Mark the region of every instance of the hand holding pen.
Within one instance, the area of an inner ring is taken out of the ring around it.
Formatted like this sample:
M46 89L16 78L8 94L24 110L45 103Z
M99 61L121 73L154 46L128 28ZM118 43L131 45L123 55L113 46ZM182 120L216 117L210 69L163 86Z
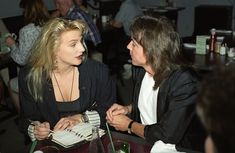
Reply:
M30 123L34 125L34 134L36 139L39 140L43 140L49 137L50 133L54 132L50 130L50 124L47 122L45 122L41 123L37 121L38 122L32 122Z

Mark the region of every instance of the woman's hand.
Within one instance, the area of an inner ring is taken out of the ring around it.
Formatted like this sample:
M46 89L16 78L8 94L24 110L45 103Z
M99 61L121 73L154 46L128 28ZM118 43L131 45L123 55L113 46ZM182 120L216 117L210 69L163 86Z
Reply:
M55 126L53 130L56 131L61 130L61 131L67 128L71 128L82 121L81 120L82 115L80 114L78 114L76 115L63 118L60 119Z
M124 106L114 103L116 104L114 104L110 107L106 113L106 119L111 122L112 122L112 121L114 117L114 116L119 115L125 115L129 113L130 113L129 107L131 106Z
M38 140L42 140L48 138L48 136L50 132L50 124L47 122L42 122L44 123L39 123L34 126L34 134L36 139Z

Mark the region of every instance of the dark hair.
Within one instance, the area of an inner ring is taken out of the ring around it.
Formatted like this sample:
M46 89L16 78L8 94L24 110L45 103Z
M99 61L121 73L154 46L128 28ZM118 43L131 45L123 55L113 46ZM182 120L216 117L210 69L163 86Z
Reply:
M21 0L19 4L20 8L24 9L26 4L27 4L27 1L29 0Z
M197 112L201 119L204 125L212 139L215 145L215 150L219 153L234 153L235 151L235 94L235 64L225 67L221 66L215 69L212 73L205 77L201 85L198 96L197 105Z
M24 16L25 24L34 23L36 25L42 26L45 22L49 19L50 15L47 9L47 8L43 2L43 0L21 0L19 6L25 10L23 12Z
M183 63L183 56L181 50L181 40L178 33L176 32L172 22L165 17L161 16L155 17L149 15L145 15L136 18L133 22L130 27L131 37L136 41L142 46L147 59L148 63L154 71L155 73L153 77L155 81L154 89L156 89L165 78L174 70L180 67Z

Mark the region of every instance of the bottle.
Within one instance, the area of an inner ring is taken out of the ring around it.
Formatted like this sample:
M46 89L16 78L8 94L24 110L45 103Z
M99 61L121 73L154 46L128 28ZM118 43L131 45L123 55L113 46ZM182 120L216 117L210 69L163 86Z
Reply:
M225 44L222 44L220 50L220 55L225 55L226 53L226 48Z
M99 127L93 127L92 130L92 139L89 145L89 153L105 153L104 148L104 147L100 138L99 133Z
M123 147L123 152L126 153L130 153L130 144L126 143L124 143L122 149Z
M216 33L216 29L212 28L214 29L211 29L210 33L211 32L209 44L209 53L212 53L210 52L215 53L215 49L217 38Z

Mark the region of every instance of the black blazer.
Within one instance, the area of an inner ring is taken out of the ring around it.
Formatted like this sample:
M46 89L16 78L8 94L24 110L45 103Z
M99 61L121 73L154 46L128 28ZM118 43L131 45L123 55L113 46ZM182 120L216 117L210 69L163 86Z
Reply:
M81 113L89 109L95 110L99 113L101 120L101 127L104 128L106 120L106 112L116 100L116 87L114 82L110 76L108 68L104 64L88 59L87 61L78 66L80 77L79 75L79 79L80 96L79 101L82 111L77 113ZM43 102L35 102L29 91L27 87L26 77L28 73L30 68L27 66L21 69L19 75L19 89L21 108L20 127L23 132L27 135L27 129L30 123L29 119L33 120L37 120L42 122L47 120L52 128L58 122L59 116L54 93L51 80L46 81L43 86ZM92 107L92 105L96 100L96 105Z
M157 101L157 123L150 125L146 125L144 133L145 139L152 144L159 140L161 140L166 143L176 144L177 147L189 148L194 150L198 150L202 151L204 147L204 140L206 136L203 128L196 115L195 108L195 102L197 95L197 87L199 83L199 77L192 69L188 68L183 68L174 71L160 84ZM135 83L133 99L133 110L131 115L134 120L141 122L140 117L140 113L138 107L138 99L142 80L144 76L145 72L143 68L136 67L133 71L133 76Z

